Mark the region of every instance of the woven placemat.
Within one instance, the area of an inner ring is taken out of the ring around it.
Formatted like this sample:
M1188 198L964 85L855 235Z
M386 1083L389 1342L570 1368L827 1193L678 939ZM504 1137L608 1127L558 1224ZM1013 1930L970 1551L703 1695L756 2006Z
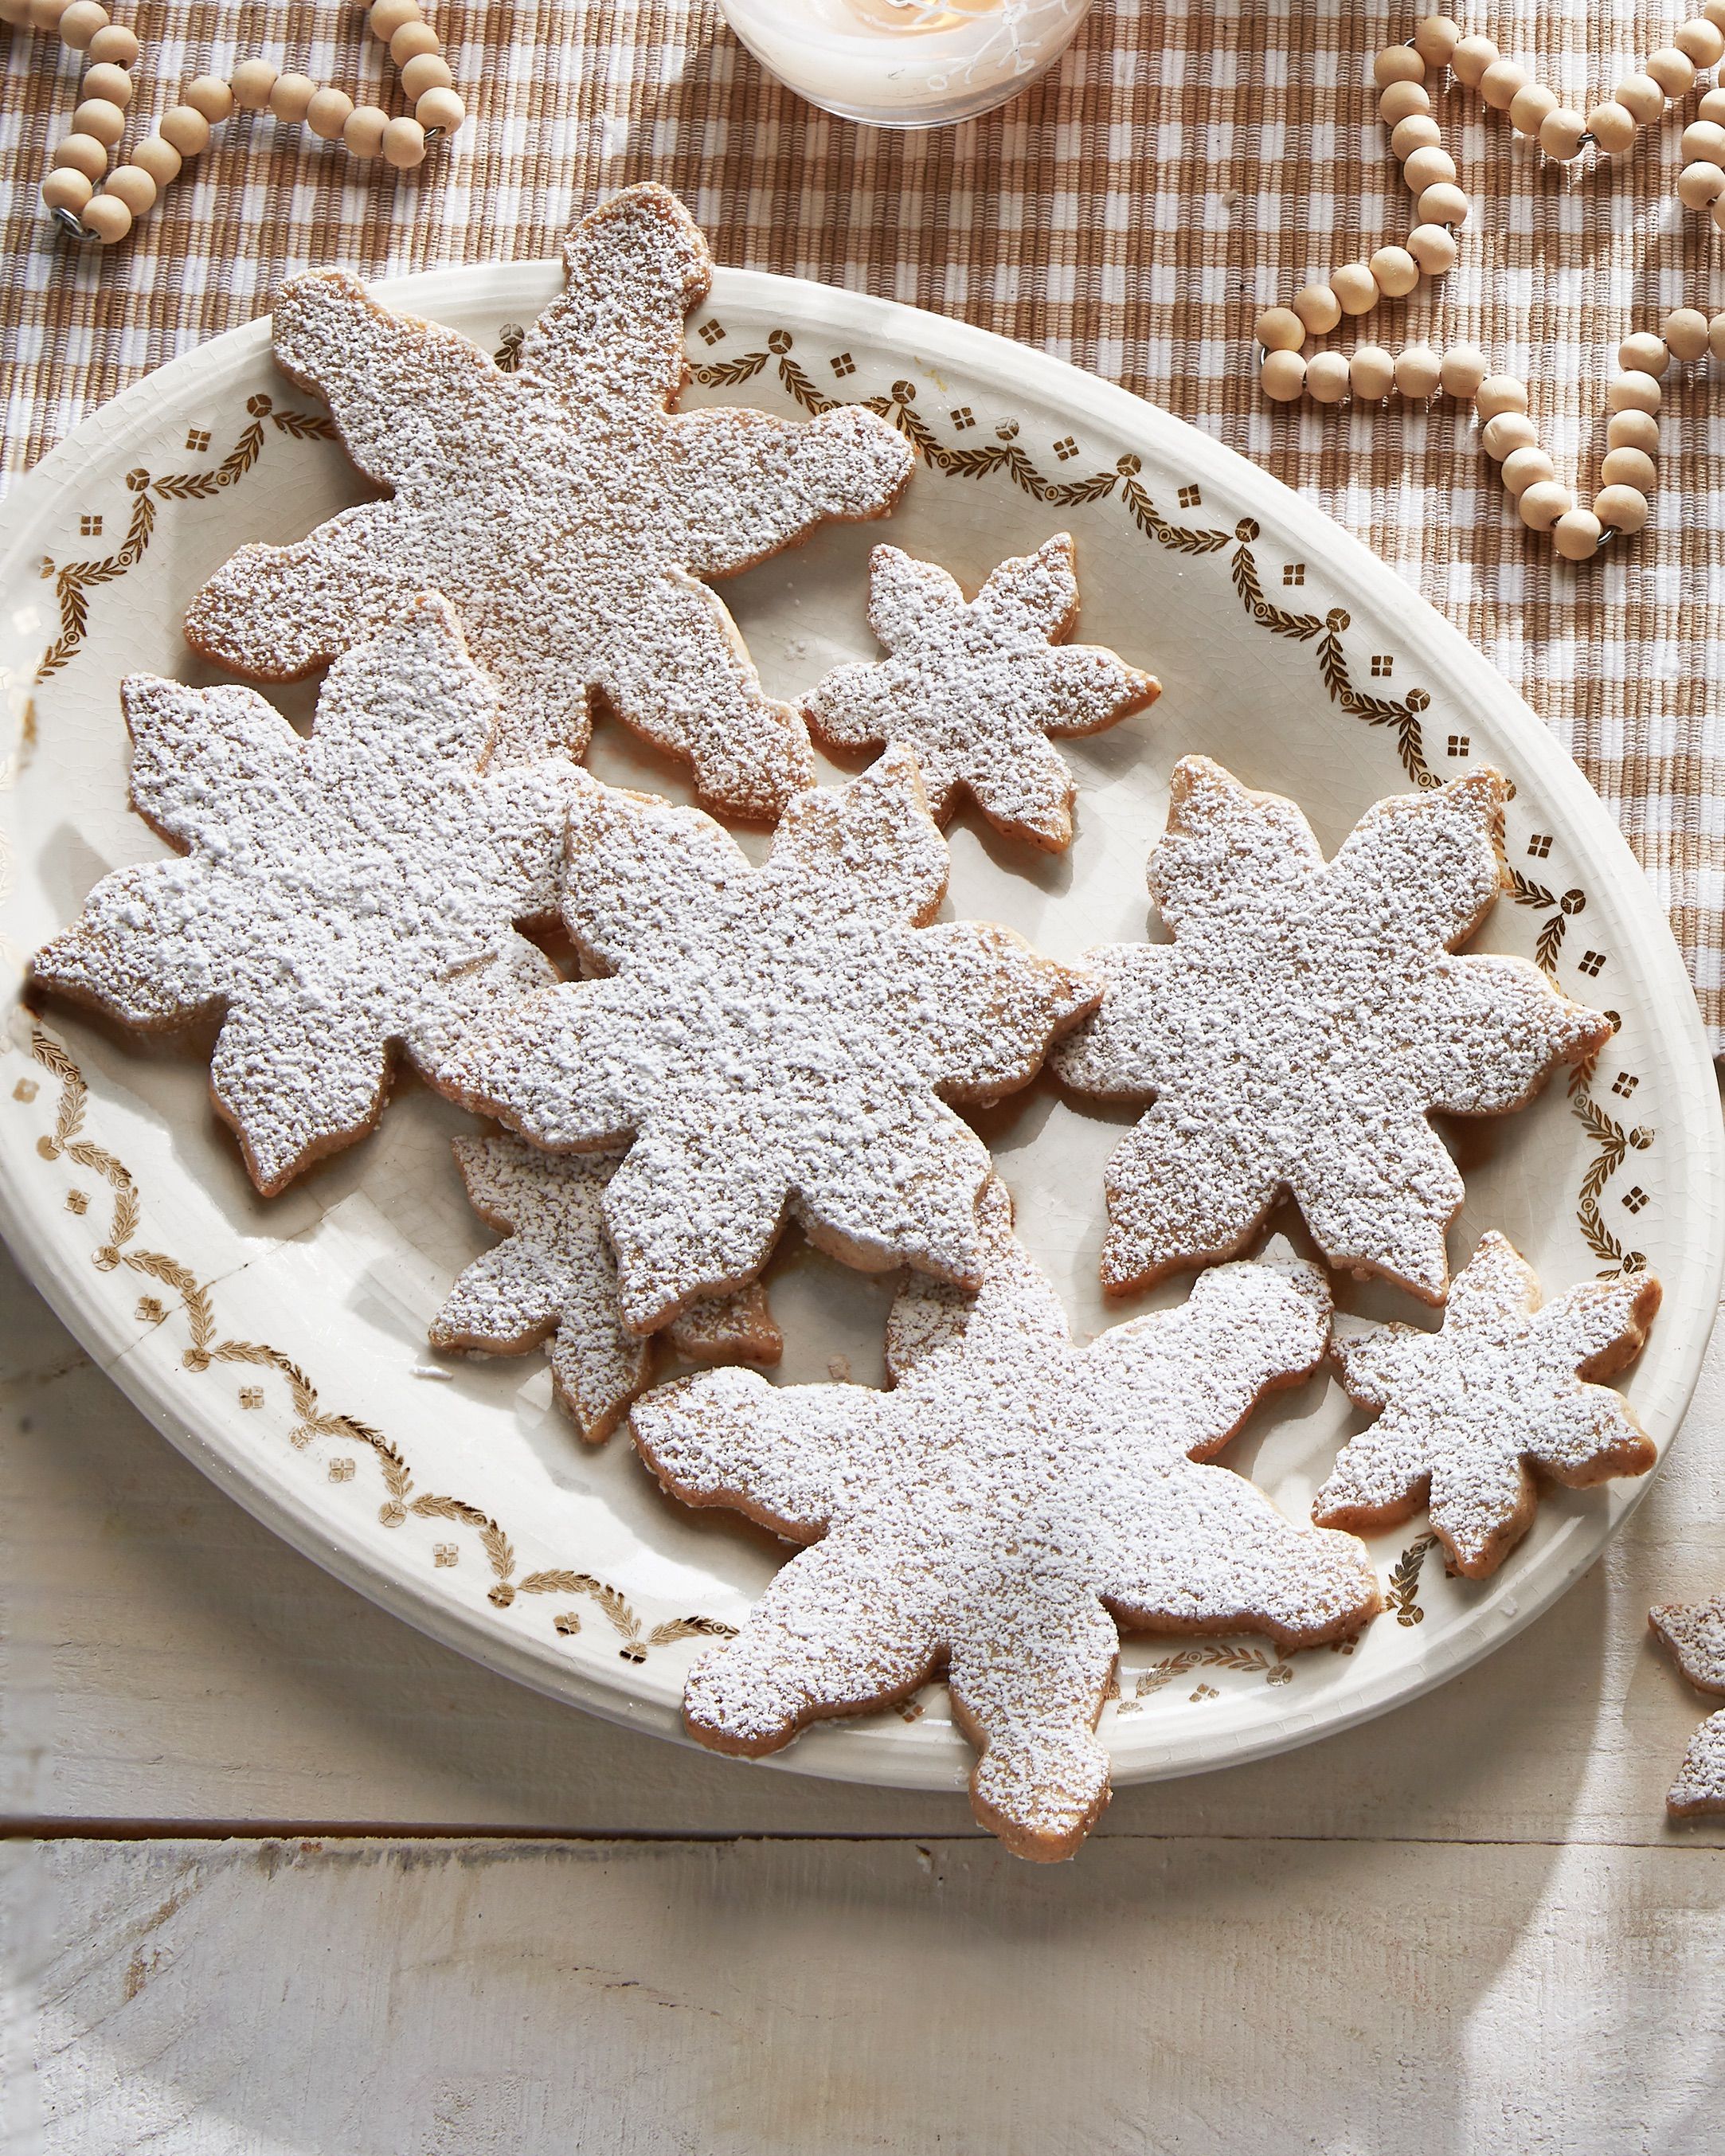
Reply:
M1705 381L1669 394L1652 529L1596 565L1571 568L1513 521L1464 413L1267 407L1254 385L1249 328L1256 307L1406 232L1409 205L1368 85L1373 53L1408 35L1420 10L1100 0L1057 76L999 115L931 136L879 134L826 119L765 80L705 0L426 0L473 116L420 173L403 179L264 119L234 121L127 243L109 252L71 249L39 217L34 190L74 100L78 65L52 38L0 29L0 357L5 363L4 474L28 467L91 408L151 367L262 310L285 275L327 261L382 275L447 261L547 254L572 218L625 181L656 177L685 196L723 261L838 282L957 316L1066 357L1168 406L1315 495L1479 644L1574 752L1620 819L1670 909L1717 1046L1725 1047L1725 802L1708 670L1720 654L1725 577L1725 431ZM1589 493L1604 437L1604 386L1620 336L1679 303L1725 305L1713 229L1673 200L1681 120L1648 134L1637 154L1595 167L1550 167L1467 93L1450 93L1440 114L1476 208L1454 276L1369 318L1358 341L1476 340L1499 367L1531 377L1540 437ZM157 112L181 80L254 50L386 103L399 96L357 5L112 0L146 43L139 105ZM1584 105L1663 42L1688 9L1573 3L1460 12L1572 102Z

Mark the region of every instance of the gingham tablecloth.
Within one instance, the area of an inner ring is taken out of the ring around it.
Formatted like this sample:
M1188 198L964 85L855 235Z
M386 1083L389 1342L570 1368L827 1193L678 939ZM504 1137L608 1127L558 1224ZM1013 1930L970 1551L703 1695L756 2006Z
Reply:
M960 316L1066 357L1167 406L1317 496L1477 642L1572 749L1616 814L1668 905L1717 1046L1725 1047L1725 737L1713 714L1725 590L1725 432L1703 382L1669 396L1652 530L1600 564L1577 572L1513 523L1464 414L1269 408L1254 386L1249 326L1257 307L1406 232L1409 203L1368 88L1371 56L1428 8L1101 0L1056 77L999 115L929 136L875 133L826 119L765 80L706 0L426 0L473 116L420 173L403 178L256 117L232 122L131 240L110 251L71 249L39 216L35 188L74 100L78 65L54 38L0 28L3 473L24 470L98 403L155 365L264 309L284 276L329 261L382 275L447 261L547 254L572 218L628 180L659 177L690 201L722 261L842 283ZM1589 490L1604 436L1603 388L1619 337L1678 303L1725 306L1712 228L1675 204L1680 120L1599 170L1548 168L1470 95L1452 92L1440 114L1475 209L1455 275L1369 318L1361 341L1477 340L1497 366L1531 377L1541 438ZM177 82L253 50L387 104L400 98L359 8L331 0L109 0L145 41L140 107L164 110ZM1656 47L1692 8L1574 1L1456 12L1583 108Z

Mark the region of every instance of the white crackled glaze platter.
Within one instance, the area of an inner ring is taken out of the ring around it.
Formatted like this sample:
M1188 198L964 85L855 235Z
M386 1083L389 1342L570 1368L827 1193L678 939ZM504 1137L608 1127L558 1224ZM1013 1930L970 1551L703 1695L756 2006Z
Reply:
M0 1224L32 1276L104 1368L170 1439L264 1522L376 1601L506 1674L598 1712L674 1736L683 1676L704 1635L738 1622L783 1552L726 1514L686 1514L661 1496L622 1435L589 1451L555 1409L542 1358L457 1363L428 1351L425 1327L458 1270L493 1239L465 1204L449 1142L473 1122L414 1084L402 1085L378 1133L269 1202L252 1193L193 1055L133 1050L84 1017L19 1003L23 962L110 867L162 851L126 806L126 748L116 689L134 668L208 680L177 629L186 599L241 542L291 540L363 492L314 401L276 375L260 323L168 366L85 424L5 504L0 652L5 716L1 917L10 997L0 1081ZM1562 1075L1527 1112L1452 1131L1469 1193L1450 1242L1458 1265L1486 1227L1503 1229L1536 1262L1548 1289L1646 1263L1664 1280L1665 1306L1625 1390L1661 1450L1676 1438L1716 1309L1725 1243L1718 1101L1687 980L1661 912L1609 816L1561 749L1481 657L1358 544L1256 469L1125 393L1016 346L909 309L802 282L725 271L690 333L694 402L747 402L792 415L830 399L872 399L922 451L903 506L888 525L834 529L722 586L771 690L791 696L842 658L874 655L864 616L867 551L882 536L942 561L968 583L1064 526L1076 536L1085 634L1162 677L1161 702L1107 733L1062 745L1079 774L1078 840L1055 860L955 823L948 913L1006 921L1055 957L1145 932L1144 857L1163 825L1173 762L1196 751L1303 803L1327 850L1373 798L1491 762L1512 780L1506 860L1516 882L1476 946L1535 957L1567 991L1620 1014L1620 1032L1573 1088ZM1545 1609L1595 1559L1646 1484L1548 1494L1529 1537L1489 1581L1447 1580L1419 1517L1370 1543L1389 1607L1353 1650L1281 1656L1261 1641L1129 1639L1102 1727L1120 1782L1177 1774L1276 1752L1404 1702L1489 1653ZM1106 1306L1096 1284L1104 1163L1130 1115L1077 1106L1045 1080L982 1117L1030 1248L1057 1281L1081 1336L1144 1304ZM840 1373L876 1383L890 1287L791 1246L769 1276L791 1382ZM971 1759L937 1683L901 1709L816 1728L779 1757L784 1767L889 1784L959 1786ZM1323 1378L1270 1402L1226 1455L1299 1516L1355 1421L1337 1385ZM382 288L388 300L455 326L502 354L560 283L552 264L441 271ZM602 721L590 761L603 778L688 798L678 771ZM1394 1291L1342 1284L1344 1309L1417 1318ZM310 717L311 685L282 693L290 716Z

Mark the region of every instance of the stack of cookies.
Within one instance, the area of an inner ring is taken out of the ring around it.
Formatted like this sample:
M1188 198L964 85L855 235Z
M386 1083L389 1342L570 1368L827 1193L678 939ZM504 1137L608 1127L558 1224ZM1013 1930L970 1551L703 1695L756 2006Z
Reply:
M1648 1276L1574 1288L1549 1304L1509 1243L1491 1234L1452 1282L1445 1245L1463 1183L1430 1116L1506 1115L1610 1031L1521 960L1459 952L1496 903L1505 785L1493 772L1375 806L1327 862L1301 809L1194 756L1179 761L1148 883L1168 937L1055 962L995 923L937 920L949 871L942 826L966 796L1009 844L1059 852L1073 844L1074 780L1052 737L1105 728L1153 702L1158 684L1107 649L1072 642L1079 588L1068 535L999 566L973 598L939 566L877 547L869 599L882 658L830 672L797 708L768 697L734 623L707 584L837 521L887 515L912 477L911 450L884 418L855 406L794 423L740 408L679 413L685 319L712 275L702 238L674 197L640 186L583 220L567 243L567 284L505 372L461 336L387 311L340 273L291 284L275 317L280 365L326 399L353 461L388 492L287 547L244 547L193 599L186 632L198 652L260 682L328 670L309 739L251 688L127 680L134 805L179 857L113 873L33 964L37 983L151 1031L218 1019L210 1085L259 1191L270 1194L377 1122L397 1059L501 1128L457 1144L469 1195L504 1238L456 1281L431 1335L445 1349L508 1354L546 1344L560 1402L590 1443L629 1417L641 1458L678 1500L738 1510L798 1546L737 1637L706 1648L687 1679L688 1727L719 1751L768 1753L811 1722L895 1701L941 1670L977 1751L977 1815L1024 1856L1070 1856L1107 1801L1108 1759L1095 1733L1125 1628L1259 1633L1289 1650L1352 1637L1382 1606L1359 1532L1429 1509L1455 1571L1490 1573L1530 1524L1541 1474L1574 1486L1646 1470L1654 1450L1605 1378L1635 1357L1660 1297ZM1022 1089L1046 1062L1072 1093L1142 1107L1106 1170L1103 1285L1123 1297L1178 1270L1197 1274L1188 1300L1076 1342L1055 1291L1014 1234L1012 1199L963 1107ZM886 1339L891 1386L777 1386L741 1366L780 1354L762 1274L788 1224L845 1266L904 1272ZM1329 1364L1372 1420L1343 1447L1306 1522L1214 1460L1265 1394ZM603 785L582 767L593 699L690 769L705 810ZM1332 1326L1331 1272L1384 1278L1444 1313L1439 1327ZM879 758L845 787L817 786L809 733ZM719 817L773 824L771 855L753 866ZM650 1389L657 1341L710 1369ZM1312 1255L1263 1232L1285 1198L1299 1210ZM535 936L557 923L579 960L567 978Z

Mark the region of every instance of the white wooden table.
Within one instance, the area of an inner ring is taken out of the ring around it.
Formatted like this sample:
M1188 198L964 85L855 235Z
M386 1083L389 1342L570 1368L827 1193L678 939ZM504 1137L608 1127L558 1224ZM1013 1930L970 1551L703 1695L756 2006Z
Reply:
M7 2002L0 2053L6 2156L529 2156L883 2152L1373 2156L1715 2156L1725 2139L1725 1831L1666 1825L1661 1796L1702 1704L1647 1642L1646 1604L1725 1586L1725 1328L1680 1447L1624 1537L1563 1604L1489 1662L1421 1704L1277 1762L1120 1794L1076 1865L1026 1866L975 1832L962 1799L869 1792L711 1758L558 1708L418 1637L278 1543L190 1468L121 1399L8 1267L0 1273L0 1589L5 1596L0 1786L13 1840L0 1851Z

